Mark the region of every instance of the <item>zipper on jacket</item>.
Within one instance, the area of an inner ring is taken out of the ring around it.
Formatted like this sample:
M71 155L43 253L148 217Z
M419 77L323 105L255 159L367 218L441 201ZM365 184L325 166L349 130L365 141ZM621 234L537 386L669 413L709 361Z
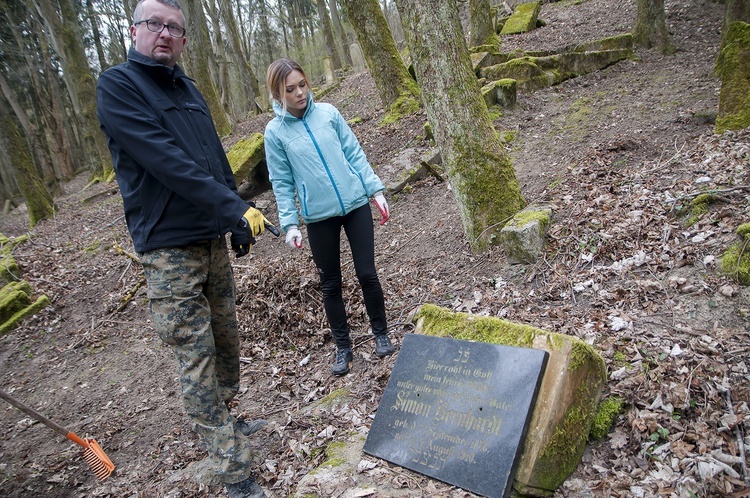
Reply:
M335 184L333 176L325 160L321 150L316 140L307 123L305 118L302 118L301 120L306 130L312 141L324 167L328 176L332 186L336 195L341 208L342 216L347 214L344 204L338 189Z

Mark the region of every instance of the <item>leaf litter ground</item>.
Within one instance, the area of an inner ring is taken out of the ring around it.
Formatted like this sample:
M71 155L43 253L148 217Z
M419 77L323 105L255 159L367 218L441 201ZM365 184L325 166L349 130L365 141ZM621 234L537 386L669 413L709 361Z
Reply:
M509 265L500 249L473 255L464 239L455 201L447 183L428 176L389 198L392 221L375 227L377 264L387 299L391 332L397 344L414 328L408 316L425 301L459 311L497 316L578 337L593 344L605 359L609 374L604 396L625 398L625 409L606 438L590 442L576 471L555 494L561 497L748 496L743 479L742 445L748 446L750 292L719 271L719 256L736 239L735 228L748 221L750 130L716 136L703 117L717 110L719 82L712 73L720 36L722 6L708 1L666 2L668 24L678 52L670 56L638 50L639 57L531 94L520 94L517 106L495 121L497 129L516 130L516 140L507 145L527 200L552 204L554 213L546 255L534 265ZM98 439L118 468L103 484L90 473L77 447L8 405L0 409L0 494L11 497L143 496L194 497L222 496L224 490L184 480L184 470L205 456L183 413L170 351L160 343L151 325L143 282L124 223L120 198L114 185L96 185L84 191L85 177L63 186L57 217L30 230L30 240L13 251L24 279L53 304L0 339L2 388L77 434ZM252 440L258 454L254 469L262 485L277 496L291 496L303 477L328 458L327 445L367 431L396 358L377 359L349 256L343 256L345 295L356 347L353 371L342 379L330 376L333 347L322 311L320 290L308 247L293 253L282 241L265 234L248 257L234 261L242 342L242 390L231 410L237 414L270 421ZM401 164L433 148L423 137L423 112L388 127L377 126L383 115L371 77L363 73L347 75L339 88L322 99L338 106L347 118L362 118L354 129L376 170L390 182ZM635 19L635 1L593 0L544 4L541 16L548 25L525 35L503 39L503 49L551 49L629 31ZM323 496L474 496L464 491L364 455L351 477L316 481L308 487ZM0 220L0 230L9 237L28 233L22 208ZM268 114L246 122L227 143L262 129ZM705 210L692 212L690 201L707 189L718 192ZM271 192L263 192L255 200L274 221L275 205Z

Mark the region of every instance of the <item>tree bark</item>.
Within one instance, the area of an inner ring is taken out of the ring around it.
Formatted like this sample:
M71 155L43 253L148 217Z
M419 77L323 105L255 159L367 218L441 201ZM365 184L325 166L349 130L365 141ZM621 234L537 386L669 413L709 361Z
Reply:
M334 31L342 57L342 64L350 68L353 64L349 50L349 45L346 38L346 34L343 28L338 11L338 2L335 0L328 0L328 4Z
M728 31L721 36L725 39L715 65L716 72L721 80L721 85L719 97L719 108L715 128L716 133L722 133L727 130L742 130L750 125L750 23L739 20L731 20L725 24Z
M99 31L99 19L93 6L92 0L86 0L86 12L91 27L92 33L100 68L100 72L102 72L109 67L106 58L102 42L102 37Z
M229 62L223 37L223 31L217 6L214 0L203 0L204 10L211 22L213 37L212 47L214 47L214 52L215 56L213 64L208 67L213 70L212 75L220 102L226 113L231 117L234 123L237 114L235 104L236 99L232 95L229 72Z
M59 13L49 0L33 0L37 10L47 26L51 44L59 57L64 80L74 109L85 157L85 162L92 171L92 177L100 177L106 180L113 178L113 167L104 135L100 130L96 110L96 81L88 64L74 0L59 0Z
M525 205L511 161L493 127L489 112L481 94L477 79L472 70L471 61L463 36L455 0L397 0L415 70L426 112L439 148L448 177L458 204L465 233L473 250L478 252L486 248L503 225Z
M355 31L359 44L377 88L384 106L388 109L392 109L399 99L404 97L415 99L419 96L419 90L402 59L399 53L385 17L377 0L340 0Z
M209 61L215 60L208 31L207 23L200 0L182 0L181 5L185 11L188 27L188 35L192 35L183 53L189 53L188 60L190 69L193 74L189 75L195 79L197 88L203 96L209 108L217 131L220 136L227 136L232 130L226 114L220 103L217 91L210 74Z
M341 57L339 56L339 52L333 33L326 3L326 0L317 0L317 8L320 21L320 27L322 30L328 54L331 58L334 69L342 69Z
M16 172L16 179L22 194L26 202L29 215L30 227L35 226L37 222L43 219L51 218L54 213L53 200L51 195L45 186L35 167L28 150L21 137L19 131L8 110L6 101L3 97L0 101L0 134L7 147L13 167Z
M245 104L242 108L244 112L253 115L259 110L254 98L260 95L257 78L242 48L242 42L240 32L237 26L233 10L232 3L225 0L222 4L222 12L228 33L230 51L231 57L237 69L239 84L240 82L240 95Z
M637 18L633 33L633 40L635 44L644 48L653 48L664 54L669 54L674 53L675 49L670 40L666 25L665 16L664 0L638 0L637 9Z
M5 98L22 128L28 141L30 147L29 151L32 155L34 164L39 166L43 173L44 182L53 186L57 186L57 179L52 168L52 162L45 141L35 125L30 122L28 114L21 107L4 76L0 73L0 92Z
M748 23L750 23L750 1L746 0L726 0L726 6L722 29L722 48L724 46L729 29L729 25L734 22L741 21Z

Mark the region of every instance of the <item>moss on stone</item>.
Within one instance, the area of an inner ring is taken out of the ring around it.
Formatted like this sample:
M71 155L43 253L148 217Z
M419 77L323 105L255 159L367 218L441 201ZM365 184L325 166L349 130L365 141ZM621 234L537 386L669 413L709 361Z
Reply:
M350 394L350 390L346 388L341 388L333 391L323 398L317 402L317 405L330 408L332 406L337 402L348 397Z
M709 211L709 205L717 200L717 196L710 193L705 193L697 196L690 202L689 215L685 223L688 228L699 221L701 217Z
M587 432L591 425L591 419L593 419L593 413L587 413L579 406L575 405L570 407L564 418L562 423L558 425L540 457L538 463L543 469L536 475L541 479L534 485L545 489L554 490L572 473L578 463L581 450L579 440L585 442L587 438Z
M589 435L591 439L598 440L604 438L610 431L616 419L622 411L626 401L621 397L611 397L600 402L599 407L591 427Z
M327 446L326 450L327 460L320 465L324 466L337 467L346 464L347 460L343 455L343 453L346 447L346 443L341 441L334 441Z
M243 180L247 179L252 171L259 162L265 159L264 140L262 133L253 133L248 137L237 142L226 155L233 173L239 184Z
M527 209L521 211L514 216L512 223L519 226L523 226L534 222L538 222L542 230L546 230L550 222L550 214L549 210L539 210Z
M25 318L34 314L50 305L50 299L45 295L41 295L35 302L18 311L14 314L6 321L0 325L0 336L1 336L15 328L17 324Z
M745 240L749 238L750 236L750 223L744 223L737 227L736 231L737 235L739 235L741 239Z
M20 270L14 258L8 253L0 258L0 283L6 283L11 282L16 280L20 280Z
M741 285L747 286L750 285L750 250L747 237L743 242L736 243L730 246L723 255L721 259L721 267L722 271Z
M735 232L741 240L731 245L726 251L721 259L721 267L722 271L742 285L750 285L750 223L745 223L738 226Z
M521 4L516 7L513 13L504 23L501 32L502 35L515 34L527 32L535 28L537 22L537 18L541 10L540 2L532 2Z

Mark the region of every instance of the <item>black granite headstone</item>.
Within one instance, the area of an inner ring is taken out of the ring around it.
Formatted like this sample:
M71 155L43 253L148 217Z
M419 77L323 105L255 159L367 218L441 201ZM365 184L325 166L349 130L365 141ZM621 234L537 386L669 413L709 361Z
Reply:
M364 452L478 494L493 498L508 496L548 356L547 351L411 334L405 337L364 446Z

